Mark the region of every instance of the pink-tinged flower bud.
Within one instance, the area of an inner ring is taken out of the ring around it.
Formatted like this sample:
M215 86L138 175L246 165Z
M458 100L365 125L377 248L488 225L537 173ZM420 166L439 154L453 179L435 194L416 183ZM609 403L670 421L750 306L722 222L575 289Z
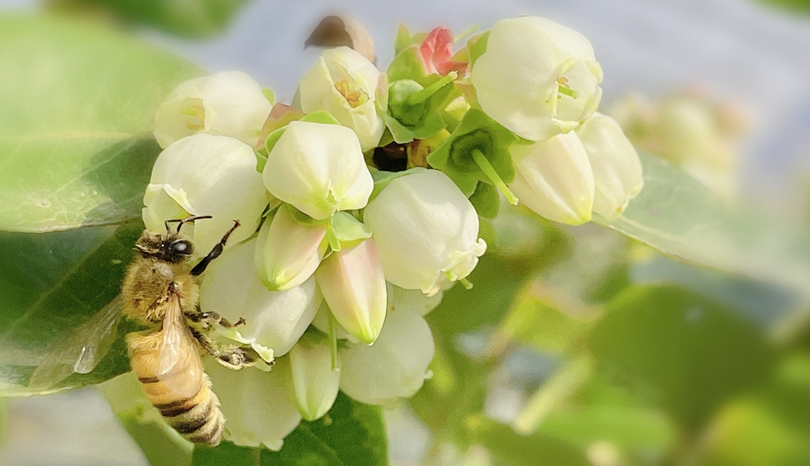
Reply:
M325 224L300 224L294 217L294 208L283 204L272 219L267 219L260 231L255 252L255 268L260 279L268 290L285 290L298 286L307 280L316 270L327 249Z
M508 186L524 205L538 214L551 220L568 224L577 225L590 221L594 195L594 179L587 153L575 132L555 136L545 141L528 144L514 144L509 147L515 167L515 178Z
M322 262L315 275L325 300L339 324L362 343L371 344L377 339L385 319L387 303L386 283L378 250L374 239L368 239L356 245L342 248L340 252L335 252Z
M468 63L456 62L451 60L454 53L453 49L454 39L451 29L440 26L432 30L427 36L419 48L420 54L425 65L425 68L428 73L437 73L441 75L446 75L452 71L456 71L461 77L465 74L468 67Z
M260 85L244 72L238 71L226 71L184 82L168 95L159 108L155 117L154 135L161 147L165 148L172 143L184 137L198 133L227 136L238 139L252 147L256 146L263 125L271 110L272 106L263 93Z

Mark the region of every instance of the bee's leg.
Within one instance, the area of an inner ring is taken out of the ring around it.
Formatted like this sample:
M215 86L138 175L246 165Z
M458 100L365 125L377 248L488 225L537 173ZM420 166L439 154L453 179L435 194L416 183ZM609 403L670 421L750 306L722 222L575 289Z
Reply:
M249 367L254 365L255 361L258 356L252 348L245 349L238 346L229 344L225 345L220 345L203 331L190 327L193 336L204 350L213 356L218 363L230 369L237 370L243 367Z
M209 329L215 326L226 328L230 328L245 324L246 322L244 318L239 318L236 323L232 323L228 320L215 312L203 312L197 309L197 312L185 314L188 319L195 323L200 323L203 329Z
M204 258L192 269L191 274L195 276L198 276L202 274L210 263L212 261L221 255L228 238L236 228L240 226L239 220L235 220L232 228L225 233L220 242L215 245L205 258Z

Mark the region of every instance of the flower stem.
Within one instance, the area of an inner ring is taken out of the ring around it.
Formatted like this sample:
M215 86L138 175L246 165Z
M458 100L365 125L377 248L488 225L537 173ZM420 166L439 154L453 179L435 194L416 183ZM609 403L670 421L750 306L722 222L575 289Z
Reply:
M425 101L426 100L446 85L450 83L458 77L457 71L451 71L450 73L434 83L423 89L422 90L408 96L407 103L409 105L416 105Z
M338 356L337 338L336 331L336 321L334 316L330 310L328 314L328 335L330 343L331 357L331 369L334 371L340 371Z
M328 220L326 227L326 235L328 243L333 252L339 252L341 249L341 245L339 240L334 230L333 221L333 217Z
M479 25L478 24L474 24L458 34L454 37L453 41L454 43L458 42L465 37L474 33L479 29Z
M474 160L479 167L492 182L504 195L511 205L518 205L519 200L511 191L503 181L489 161L479 149L473 149L472 154Z

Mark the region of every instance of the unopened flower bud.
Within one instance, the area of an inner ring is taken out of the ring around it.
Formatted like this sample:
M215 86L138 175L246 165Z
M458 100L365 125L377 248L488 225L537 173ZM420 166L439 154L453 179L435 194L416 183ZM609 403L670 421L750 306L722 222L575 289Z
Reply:
M443 173L437 170L418 170L392 180L368 206L364 214L364 222L372 232L377 244L385 273L385 278L395 285L408 289L419 289L430 296L436 294L443 282L461 280L469 275L486 249L486 243L478 237L479 221L474 207L453 182Z
M341 371L332 369L332 353L325 341L321 343L311 341L305 337L300 340L290 351L286 359L281 361L282 368L289 370L290 375L289 380L292 398L304 420L312 421L320 418L327 413L332 406L337 396Z
M425 66L426 73L437 73L442 75L446 75L451 71L455 71L460 75L465 75L469 64L451 60L454 53L453 50L454 38L451 30L445 27L439 26L429 32L425 39L419 47L419 52Z
M416 393L430 373L428 367L434 356L434 343L431 331L426 321L419 314L408 312L394 312L388 316L381 333L374 345L350 344L347 348L340 351L341 371L340 387L347 395L361 402L391 407L401 398L409 397Z
M320 263L327 249L325 224L316 224L304 225L294 219L295 209L287 205L281 205L272 219L268 219L262 227L259 234L255 254L255 265L260 279L269 290L285 290L299 285L311 277Z
M373 179L365 163L363 154L356 136L350 129L337 125L300 121L294 121L289 124L270 152L263 173L264 183L271 194L317 220L327 219L337 211L360 209L366 206L373 187Z
M301 416L289 397L286 376L280 371L266 372L253 368L234 371L224 367L208 358L205 367L206 373L210 376L214 390L220 402L220 408L226 420L224 438L238 445L254 447L263 446L271 450L279 451L283 444L283 439L297 427L301 420Z
M527 144L513 144L510 149L515 166L515 178L508 186L520 200L520 202L538 214L551 220L568 224L577 225L590 221L594 195L594 176L585 149L575 132L554 136L546 141Z
M240 141L229 137L198 134L181 139L166 148L158 157L152 170L151 178L144 197L143 219L147 229L156 232L165 232L164 221L194 215L212 216L183 227L183 233L194 239L197 254L206 254L233 225L234 219L242 223L229 238L227 246L232 246L252 235L258 226L267 201L260 174L256 172L256 158L252 148Z
M165 147L182 138L197 133L203 133L233 137L244 142L252 147L256 146L261 129L273 106L265 97L259 84L244 72L238 71L226 71L184 82L168 95L156 113L154 135L161 147Z
M332 49L325 50L316 64L302 79L299 85L300 104L303 111L309 113L324 110L333 115L342 125L352 129L356 133L363 151L369 150L377 146L385 128L382 118L377 111L376 93L382 73L366 58L346 45Z
M322 262L316 273L316 278L325 300L339 324L362 343L371 344L377 339L385 319L387 299L385 278L378 250L374 239L368 239L355 245L343 248Z
M481 108L492 118L521 137L540 142L556 134L569 132L595 111L601 98L602 69L595 58L591 43L578 32L549 20L537 17L522 17L498 21L489 34L485 53L477 59L470 74Z
M257 277L253 265L253 257L258 241L254 239L226 250L217 260L212 262L204 277L200 291L200 307L208 312L216 312L233 323L244 318L244 323L236 328L242 336L255 340L258 344L273 349L275 356L285 355L300 338L312 321L321 303L321 295L317 288L314 278L286 291L268 291Z
M643 184L642 167L636 150L624 134L616 121L609 117L596 112L591 118L582 124L576 131L588 155L593 173L595 185L593 211L609 220L614 219L622 214L631 199L641 191Z

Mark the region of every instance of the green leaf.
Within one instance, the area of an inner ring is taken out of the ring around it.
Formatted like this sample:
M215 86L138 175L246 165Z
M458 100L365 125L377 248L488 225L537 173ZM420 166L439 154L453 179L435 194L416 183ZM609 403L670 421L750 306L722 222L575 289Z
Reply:
M182 36L195 38L210 37L223 32L230 23L236 13L248 0L49 0L53 4L58 5L63 9L72 7L77 9L98 8L108 9L122 20L137 24L145 24L172 33Z
M583 449L551 435L541 432L526 436L519 435L508 427L490 420L482 415L472 417L468 421L468 426L473 442L485 446L494 456L507 461L513 465L528 466L543 465L566 466L592 466Z
M640 156L644 172L644 187L638 197L632 200L622 216L612 221L594 217L595 221L681 260L756 279L790 286L806 294L810 286L810 238L774 221L736 207L729 207L707 188L684 172L661 159L642 152Z
M331 410L324 418L311 422L304 421L285 439L281 451L275 452L253 448L239 447L227 442L214 449L202 447L195 449L192 466L216 466L220 465L239 466L290 466L307 465L330 466L377 466L387 465L387 437L380 408L359 403L340 393Z
M142 222L133 222L116 227L112 226L87 228L40 234L29 234L0 232L0 297L0 363L0 396L31 394L26 383L54 340L82 324L116 296L126 268L133 255L132 246L143 230ZM62 389L97 383L129 370L124 341L120 337L114 344L109 354L92 373L84 375L74 374L55 388ZM120 325L119 336L132 330L132 325Z
M718 405L734 394L760 381L771 366L773 355L763 335L730 311L703 297L679 288L663 286L635 286L627 289L610 303L605 316L595 327L590 342L590 349L604 367L615 372L624 379L644 390L670 410L674 416L690 427L698 427Z
M165 96L179 83L202 73L199 68L173 55L119 33L84 23L75 23L50 17L8 16L0 18L0 109L0 212L0 230L37 232L67 229L91 225L114 224L140 217L143 193L159 149L151 134L154 113Z

